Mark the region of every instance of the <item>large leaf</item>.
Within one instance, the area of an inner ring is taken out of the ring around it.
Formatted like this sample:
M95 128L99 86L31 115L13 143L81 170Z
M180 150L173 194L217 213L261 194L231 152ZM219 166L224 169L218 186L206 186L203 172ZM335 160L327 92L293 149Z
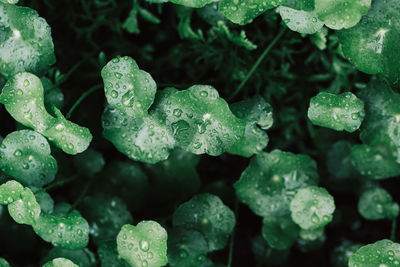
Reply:
M368 245L366 245L357 250L350 258L348 265L350 267L358 267L381 266L396 266L400 264L400 244L391 241L387 239L384 239Z

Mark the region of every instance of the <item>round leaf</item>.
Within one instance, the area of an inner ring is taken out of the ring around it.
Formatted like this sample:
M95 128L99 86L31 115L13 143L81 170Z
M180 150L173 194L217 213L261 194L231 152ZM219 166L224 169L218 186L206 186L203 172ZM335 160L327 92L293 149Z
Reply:
M71 250L53 247L48 253L43 261L49 261L58 258L64 258L70 260L75 263L80 267L89 267L94 266L95 262L96 264L96 259L94 254L89 250L85 248L86 249L76 250Z
M80 267L71 261L67 259L63 258L57 258L50 261L48 262L41 267Z
M391 195L387 191L382 188L376 187L364 191L360 197L358 204L358 211L365 219L370 220L377 220L386 218L391 219L395 219L399 214L399 205L392 201Z
M299 232L299 228L292 220L289 215L284 216L265 217L263 221L262 234L264 238L267 242L270 247L274 249L283 250L289 249L297 239Z
M319 31L324 25L317 16L315 11L309 11L297 10L289 7L281 6L279 8L279 12L282 19L288 27L290 29L299 33L308 34L313 34Z
M22 191L18 200L16 200L8 205L8 210L11 216L17 223L21 224L34 225L38 218L41 212L40 206L37 202L35 196L29 188L26 188Z
M350 267L357 267L380 266L395 266L400 264L400 244L384 239L368 245L366 245L357 250L350 258L348 265Z

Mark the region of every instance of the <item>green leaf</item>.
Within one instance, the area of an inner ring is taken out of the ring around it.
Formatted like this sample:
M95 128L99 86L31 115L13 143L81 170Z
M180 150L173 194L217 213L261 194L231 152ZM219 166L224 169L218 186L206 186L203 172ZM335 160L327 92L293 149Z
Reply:
M80 153L87 149L92 139L92 136L87 128L78 125L66 120L59 110L53 106L53 112L56 116L55 118L47 112L44 105L44 90L40 79L36 76L30 73L19 73L7 81L0 96L0 103L4 104L6 109L15 120L27 127L32 128L46 137L66 153L71 154L75 154Z
M46 109L50 109L52 105L53 105L59 109L61 109L64 105L64 95L63 93L57 85L53 84L51 80L46 77L41 77L40 80L41 80L44 91L44 103L46 107Z
M356 25L360 20L363 15L367 14L371 6L371 0L315 0L315 9L318 16L320 20L324 22L326 26L332 29L339 30L343 28L347 29L352 27Z
M11 216L17 223L22 224L32 225L36 222L39 217L41 210L40 206L37 202L35 196L29 188L26 188L22 191L18 200L16 200L8 205L8 210Z
M270 153L261 153L252 158L249 165L242 174L239 180L234 185L238 199L245 204L248 205L255 214L265 217L274 216L280 216L289 212L289 208L290 200L298 189L310 185L316 185L318 181L318 174L316 170L316 164L309 156L303 155L298 155L278 150L275 150Z
M84 152L77 155L73 158L75 168L76 168L79 173L83 175L92 176L100 172L103 168L105 164L105 161L101 153L100 153L90 148L85 151Z
M216 0L169 0L169 2L176 4L183 5L189 7L195 8L199 8L203 7L208 4L215 1Z
M324 227L319 227L321 228L311 229L300 229L299 236L302 240L314 241L324 236Z
M114 241L108 241L110 242L105 242L101 243L98 247L98 256L100 260L101 264L102 267L129 267L130 265L124 260L120 258L118 254L116 242Z
M334 267L347 267L348 265L349 260L350 256L358 250L362 245L357 243L353 243L346 240L345 240L337 247L334 250L331 257L331 265Z
M0 0L0 2L11 4L15 4L18 3L19 0Z
M350 267L357 267L380 266L394 266L400 264L400 244L384 239L371 244L366 245L357 250L350 258L348 265Z
M220 155L233 145L244 132L244 126L242 122L232 114L226 101L219 97L218 91L211 86L201 85L195 85L184 91L179 91L170 95L164 105L161 106L163 113L166 114L166 122L174 136L178 146L187 151L197 154L201 154L205 153L213 156Z
M128 262L132 266L152 266L157 267L166 265L168 263L167 254L167 233L161 225L154 221L142 221L136 226L130 225L128 224L123 226L117 237L117 248L120 257Z
M113 59L102 69L101 74L103 79L106 98L108 103L112 108L116 109L130 117L139 118L146 116L147 112L154 100L157 88L156 84L151 76L147 72L140 70L136 63L132 58L126 56L124 57L117 57Z
M50 146L47 140L37 132L29 130L20 130L7 135L0 147L0 167L4 172L13 177L24 185L40 187L54 180L58 168L56 160L51 155Z
M63 258L57 258L50 261L48 262L41 267L80 267L77 265L73 262L67 259Z
M339 31L339 38L343 52L347 59L356 66L359 70L368 74L384 74L394 82L400 79L400 54L395 52L400 50L400 23L397 19L400 15L400 6L397 0L374 0L370 10L355 27L345 30ZM360 3L365 1L356 1Z
M24 188L19 182L12 180L0 185L0 204L5 205L7 205L19 199L20 199L21 194L24 192Z
M353 94L351 92L347 92L337 95L325 92L321 92L316 96L311 99L308 111L308 117L314 125L330 128L339 131L346 130L344 131L352 132L356 131L360 126L365 116L364 107L364 103Z
M358 204L358 211L365 219L370 220L377 220L386 218L391 219L395 219L399 214L399 205L393 201L391 196L385 189L377 187L373 187L364 191L360 197Z
M41 212L50 213L52 213L54 209L54 202L50 195L47 192L43 191L39 191L35 193L35 196L36 200L40 206L41 210Z
M70 260L75 263L80 267L91 267L95 265L96 261L95 255L89 250L85 248L86 249L76 250L71 250L53 247L48 253L43 261L49 261L58 258L64 258Z
M288 27L290 29L299 33L308 34L313 34L321 30L324 24L317 16L315 11L308 11L298 10L288 7L284 6L280 6L278 9L281 17L284 22Z
M265 217L263 221L262 234L264 238L267 242L270 247L274 249L283 250L289 249L293 245L297 238L299 233L299 227L294 223L289 215L285 215L283 216L277 216Z
M188 201L180 205L175 211L173 215L173 223L174 227L180 226L189 229L196 230L203 234L208 244L209 251L212 251L224 248L228 240L229 236L232 232L236 222L234 213L221 201L219 197L209 194L201 194L195 196Z
M299 189L294 197L291 201L290 206L291 214L293 221L297 223L302 229L311 230L323 227L332 221L333 216L332 215L335 209L335 206L333 198L326 189L315 186L310 186L308 187Z
M352 147L350 156L352 164L356 170L364 176L373 179L383 179L400 175L400 164L396 162L392 155L388 155L385 150L382 150L377 147L373 147L366 145L356 145Z
M352 178L356 176L357 172L353 165L351 161L351 156L352 144L349 142L344 140L340 140L333 144L331 148L328 152L326 157L327 161L326 164L330 175L336 178L343 180Z
M35 10L25 7L21 7L14 5L17 1L13 0L5 1L12 4L4 4L2 0L0 3L0 27L2 31L0 50L0 74L8 78L19 72L26 71L41 75L52 65L55 63L54 46L52 40L50 27L44 19L38 16Z
M206 258L208 251L208 246L207 242L204 237L199 231L193 230L177 227L168 232L168 263L172 266L198 267Z
M3 267L10 267L9 263L3 258L0 258L0 266Z
M145 117L136 119L129 117L115 109L107 106L102 116L103 134L106 139L112 142L115 147L122 153L130 158L135 160L153 164L168 158L171 149L173 149L175 145L175 140L168 128L155 116L150 115Z
M41 213L37 221L33 226L34 232L44 240L53 244L53 246L72 250L81 249L87 246L89 239L89 226L87 221L83 218L79 212L75 210L71 212L68 212L70 206L66 206L65 210L54 211L53 214L49 214Z
M209 32L210 38L225 38L227 39L234 44L238 46L246 48L248 50L253 50L257 48L257 46L248 39L244 30L241 30L240 33L235 32L230 30L224 21L218 21L216 26L212 27Z
M90 233L92 236L95 243L98 244L105 241L114 239L123 225L132 223L133 221L132 217L125 204L120 198L104 195L88 196L79 207L85 219L89 222L90 228Z
M221 0L219 3L219 9L225 16L227 18L234 23L238 24L243 25L250 23L258 16L263 13L267 10L273 8L282 4L285 0Z
M313 43L317 48L321 50L325 50L327 47L327 43L328 29L325 27L322 28L317 32L311 35L310 38L311 43Z

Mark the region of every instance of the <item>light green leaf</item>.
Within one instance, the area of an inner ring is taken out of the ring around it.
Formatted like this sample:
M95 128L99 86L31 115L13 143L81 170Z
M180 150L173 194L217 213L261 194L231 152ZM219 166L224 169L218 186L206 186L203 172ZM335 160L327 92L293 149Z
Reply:
M284 22L288 27L290 29L299 33L309 34L313 34L319 31L324 25L317 16L315 11L309 11L297 10L289 7L283 6L279 6L279 12L281 17Z
M291 214L293 221L297 223L302 229L310 230L317 229L323 227L332 221L333 216L332 215L335 209L335 206L333 198L327 191L326 189L315 186L310 186L308 187L299 189L294 197L291 201L290 206Z
M395 51L400 51L400 21L397 19L400 15L400 6L397 0L374 0L370 10L355 27L345 30L339 31L339 38L343 52L347 59L356 66L359 70L368 74L383 74L390 78L395 83L400 77L400 54ZM350 1L353 2L366 2L365 1Z
M11 4L15 4L18 3L19 0L0 0L0 2Z
M189 7L196 8L200 8L210 3L219 0L169 0L169 2L176 4L183 5Z
M337 131L346 130L344 131L352 132L356 131L360 126L365 116L364 107L364 103L353 94L351 92L347 92L337 95L325 92L321 92L316 96L311 99L308 111L308 117L312 123L316 125L333 129Z
M319 227L321 228L311 229L300 229L299 236L302 240L305 240L314 241L324 236L324 227Z
M208 251L208 246L207 242L204 237L201 233L195 230L186 229L181 227L177 227L168 232L168 263L172 266L198 267L206 258Z
M79 250L71 250L53 247L48 253L43 261L50 261L57 258L64 258L70 260L75 263L80 267L90 267L95 266L96 263L96 259L94 254L89 250L87 248Z
M332 29L339 30L343 28L347 29L352 27L356 25L360 20L363 15L367 14L371 6L371 0L315 0L315 9L318 16L320 20L324 22L326 26Z
M41 210L40 206L37 202L35 196L29 188L26 188L22 191L18 200L16 200L8 205L8 210L11 216L17 223L22 224L32 225L36 222L39 217Z
M298 155L278 150L275 150L270 153L261 153L252 158L249 165L242 174L239 180L234 185L238 199L245 204L248 205L255 214L265 217L274 216L281 216L289 212L289 208L290 200L298 189L310 185L316 185L318 181L318 174L316 170L316 164L309 156L303 155Z
M3 0L0 3L0 27L2 31L0 50L0 73L8 78L19 72L28 71L36 74L41 75L52 65L55 63L54 47L51 35L51 30L45 19L39 17L35 10L25 7L20 7L13 4L19 1L13 0L8 0L9 4L5 4Z
M285 0L221 0L219 3L219 9L225 16L227 18L234 23L242 25L250 23L258 16L263 13L267 10L273 8L282 4Z
M395 219L399 214L399 205L393 201L391 196L385 189L377 187L373 187L364 191L360 197L358 204L358 211L365 219L370 220L377 220L386 218L391 219Z
M351 162L355 169L364 176L373 179L383 179L400 175L400 164L396 162L392 155L386 153L386 151L382 150L377 147L373 147L366 145L356 145L352 147L350 156Z
M142 221L136 226L130 225L128 224L123 226L117 237L117 249L120 257L128 262L132 266L150 266L157 267L166 265L168 263L167 254L167 233L161 225L154 221Z
M63 258L57 258L50 261L48 262L41 267L80 267L71 261L67 259Z
M218 91L211 86L201 85L195 85L184 91L179 91L170 95L164 105L161 106L163 113L166 114L166 122L174 136L178 146L187 151L197 154L202 154L204 153L215 156L223 153L239 139L244 133L244 124L236 117L232 114L226 101L219 97Z
M371 244L366 245L357 250L350 258L348 265L350 267L358 267L381 266L394 266L400 264L400 244L391 241L387 239L384 239Z
M147 112L154 100L157 88L156 84L151 75L144 71L140 70L136 63L132 58L126 56L124 57L117 57L112 60L102 69L101 73L104 83L105 94L109 105L130 117L139 118L146 116Z
M0 258L0 266L3 267L10 267L9 263L3 258Z
M7 135L0 147L0 168L6 173L25 185L40 187L54 180L58 168L56 160L51 155L50 146L47 140L37 132L29 130L20 130Z
M0 185L0 204L5 205L7 205L19 199L20 199L21 193L24 192L24 188L19 182L12 180Z
M283 216L277 216L265 217L263 221L262 234L264 238L267 242L270 247L274 249L283 250L289 249L293 245L297 238L299 233L299 227L294 223L289 215L285 215Z
M53 246L63 248L75 250L76 249L81 249L87 246L89 239L89 226L87 221L83 218L79 212L75 210L68 213L69 206L67 206L61 210L57 211L57 209L51 214L41 213L37 221L33 226L34 232L44 240L53 244Z
M189 229L196 230L203 234L208 244L209 251L212 251L224 248L228 240L229 236L232 232L236 222L234 213L221 201L219 197L209 194L201 194L195 196L188 201L180 205L175 211L173 215L173 223L174 227L180 226Z

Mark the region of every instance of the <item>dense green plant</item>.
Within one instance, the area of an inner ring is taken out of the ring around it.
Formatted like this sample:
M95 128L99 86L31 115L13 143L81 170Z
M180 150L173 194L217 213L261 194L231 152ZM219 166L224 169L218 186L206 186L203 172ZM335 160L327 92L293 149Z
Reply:
M0 0L0 266L90 267L94 266L173 267L264 266L396 266L400 264L399 245L396 233L399 213L397 179L400 174L400 5L397 0L95 0L49 1Z

